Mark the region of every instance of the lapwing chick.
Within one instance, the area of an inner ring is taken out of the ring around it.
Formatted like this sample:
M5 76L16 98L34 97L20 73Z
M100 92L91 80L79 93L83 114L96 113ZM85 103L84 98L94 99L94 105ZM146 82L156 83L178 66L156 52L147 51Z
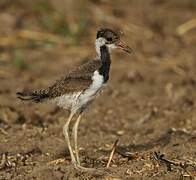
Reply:
M120 49L128 53L131 53L131 49L120 40L120 34L113 30L106 28L102 28L98 30L95 42L95 47L97 56L94 60L89 61L82 65L77 67L73 70L68 73L61 79L57 81L51 86L47 88L36 91L26 92L17 92L18 99L31 101L37 103L41 103L46 101L50 103L54 103L58 106L69 111L70 114L63 128L63 133L65 137L65 140L69 149L71 160L75 168L80 169L86 169L81 166L79 156L77 140L78 128L81 118L84 113L86 109L92 102L100 92L107 83L109 76L111 60L110 54L113 49ZM72 129L72 134L70 137L69 130L69 126L71 121L76 115L77 117Z

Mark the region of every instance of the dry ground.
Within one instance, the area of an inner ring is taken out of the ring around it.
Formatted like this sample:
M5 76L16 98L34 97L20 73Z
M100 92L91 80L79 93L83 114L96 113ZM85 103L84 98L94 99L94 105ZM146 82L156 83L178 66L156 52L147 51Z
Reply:
M193 179L196 174L196 74L196 2L192 0L121 0L111 1L107 0L73 1L62 0L52 1L37 0L32 2L23 0L1 0L0 5L0 110L0 179L37 179L41 180L72 179L136 179L140 178L147 179ZM96 172L79 172L73 169L62 132L62 127L67 116L66 112L48 104L23 103L17 99L15 94L17 91L47 87L68 70L95 56L93 45L97 28L105 26L118 28L125 32L124 40L135 50L131 56L119 52L113 53L110 80L107 88L92 106L89 112L84 116L79 129L79 136L80 152L83 165L100 169ZM113 145L117 138L119 139L113 159L108 170L106 165ZM58 158L65 158L65 161L57 165L48 163Z

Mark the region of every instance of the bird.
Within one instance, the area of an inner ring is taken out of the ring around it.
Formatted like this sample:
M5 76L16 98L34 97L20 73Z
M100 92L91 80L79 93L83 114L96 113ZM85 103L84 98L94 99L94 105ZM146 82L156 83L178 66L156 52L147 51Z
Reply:
M101 28L97 31L95 43L95 48L97 56L93 59L75 68L71 71L67 72L62 78L58 80L52 85L47 88L34 91L22 92L16 92L18 98L25 101L31 101L36 103L49 102L55 104L61 108L69 111L69 116L65 123L63 127L63 132L69 151L71 158L72 163L76 169L87 169L81 165L79 157L78 144L77 137L79 124L84 113L89 106L93 101L100 93L109 80L109 76L111 61L111 53L113 49L120 49L128 53L132 52L131 48L121 41L121 33L112 29L108 28ZM73 126L71 136L69 133L69 129L70 123L75 116L77 117Z

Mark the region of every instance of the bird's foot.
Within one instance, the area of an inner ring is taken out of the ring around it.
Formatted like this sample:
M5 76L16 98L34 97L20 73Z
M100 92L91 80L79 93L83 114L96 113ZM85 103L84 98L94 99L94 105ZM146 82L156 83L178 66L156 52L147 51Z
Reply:
M105 174L105 171L103 169L91 168L84 167L80 165L76 165L74 168L78 171L82 173L89 173L94 175L101 176Z
M96 171L98 169L92 168L90 168L84 167L79 164L75 164L75 169L81 171L89 172L89 171L93 172L91 171Z

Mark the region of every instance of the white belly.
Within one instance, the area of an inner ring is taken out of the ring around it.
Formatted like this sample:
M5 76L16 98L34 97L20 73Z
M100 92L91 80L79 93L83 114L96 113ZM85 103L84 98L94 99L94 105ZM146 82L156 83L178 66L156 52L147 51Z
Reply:
M77 100L81 93L82 92L76 92L78 93L64 95L60 96L56 98L55 98L53 102L59 106L59 107L69 110L71 110L73 105Z
M99 93L102 88L104 80L103 81L103 76L98 73L100 72L96 71L95 71L93 76L92 78L93 82L89 88L87 89L79 96L78 103L80 106L84 106L94 99Z
M70 111L75 112L78 110L82 108L86 108L84 107L91 102L98 94L102 88L104 80L102 75L100 75L98 71L95 71L93 76L92 79L93 80L92 83L89 88L84 91L79 92L71 94L64 95L56 98L55 101L56 102L58 106L63 107L61 108L72 110Z

